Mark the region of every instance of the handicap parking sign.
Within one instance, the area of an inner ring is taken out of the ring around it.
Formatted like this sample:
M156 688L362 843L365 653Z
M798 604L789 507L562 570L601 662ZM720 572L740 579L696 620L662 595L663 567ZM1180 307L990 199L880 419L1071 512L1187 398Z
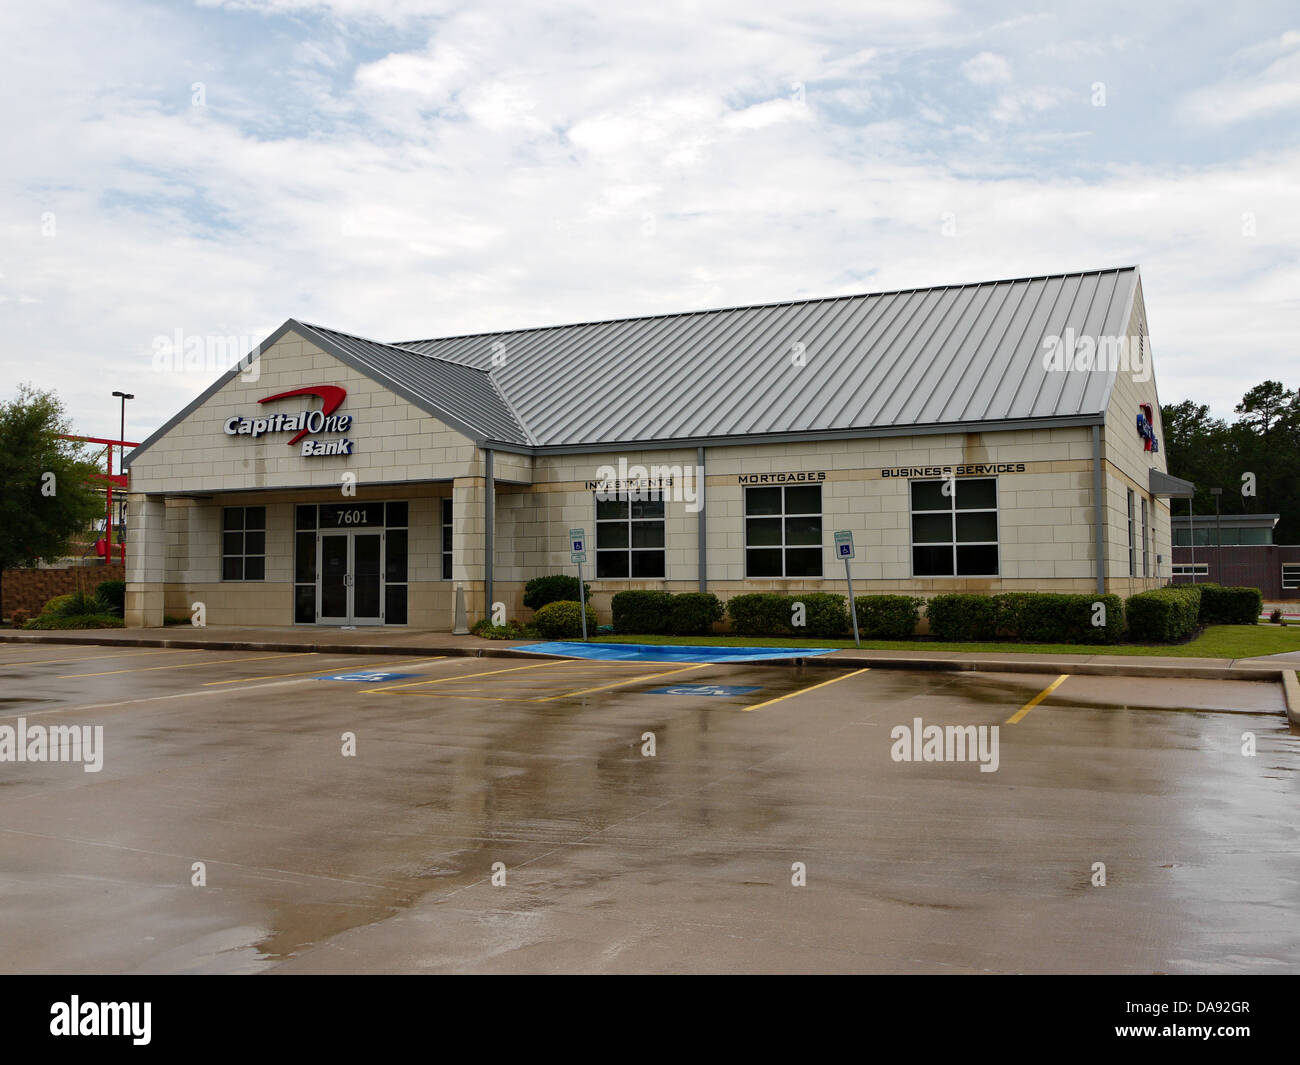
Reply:
M691 684L653 689L650 694L682 695L691 696L726 696L747 694L761 689L759 687L751 686L717 685Z
M369 672L363 671L332 675L319 678L323 680L355 682L382 682L391 680L409 678L417 675L410 674L387 672Z

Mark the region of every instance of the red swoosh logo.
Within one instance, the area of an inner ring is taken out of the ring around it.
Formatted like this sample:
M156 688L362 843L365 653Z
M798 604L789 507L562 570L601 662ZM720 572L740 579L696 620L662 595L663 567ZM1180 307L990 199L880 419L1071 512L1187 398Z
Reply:
M346 390L339 386L322 385L314 387L305 387L276 394L259 400L261 404L298 396L316 396L322 399L322 414L327 417L339 408L346 396ZM295 444L309 431L305 428L300 431L288 442L290 446Z

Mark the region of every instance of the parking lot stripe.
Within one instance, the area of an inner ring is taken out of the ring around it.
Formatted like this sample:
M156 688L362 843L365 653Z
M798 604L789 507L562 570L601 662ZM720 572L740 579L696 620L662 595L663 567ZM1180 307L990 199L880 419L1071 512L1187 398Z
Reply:
M361 694L375 694L392 692L401 689L417 686L423 686L454 681L463 681L467 679L525 670L559 666L581 664L583 660L564 660L562 661L551 661L525 666L513 667L470 674L416 681L398 685L390 685L379 688L361 690ZM410 694L427 694L425 693L406 693Z
M178 669L185 668L198 668L211 665L264 660L285 657L301 657L307 655L317 654L319 652L298 652L259 656L252 658L219 660L163 666L108 671L95 673L60 675L53 679L67 679L104 676L125 673Z
M531 700L535 702L543 702L572 697L593 692L602 691L643 680L654 679L679 673L703 668L712 663L703 663L672 670L659 672L633 677L629 677L614 683L562 693L558 695Z
M742 708L744 712L756 710L763 707L768 706L822 687L839 682L869 671L871 667L866 667L842 676L818 683L754 705Z
M1021 720L1037 705L1055 690L1070 676L1061 674L1057 679L1040 692L1004 723L1009 724L1016 724Z
M345 663L307 671L251 677L243 677L211 682L206 682L204 686L216 686L234 683L244 683L262 680L301 676L337 671L342 672L373 672L384 667L402 665L412 667L443 659L447 656L435 656L432 658L415 662L401 661L385 663L363 667L359 665L354 668Z
M106 658L123 658L162 654L172 654L195 653L200 649L171 649L140 652L130 652L126 653L116 652L109 654L98 655L75 658L51 658L17 662L3 661L3 668L20 665L45 664L68 664Z

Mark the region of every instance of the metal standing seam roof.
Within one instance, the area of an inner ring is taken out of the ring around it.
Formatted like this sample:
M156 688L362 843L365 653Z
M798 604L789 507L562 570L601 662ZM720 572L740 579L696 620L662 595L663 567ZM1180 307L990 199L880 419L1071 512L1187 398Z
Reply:
M486 371L470 365L421 356L406 349L370 340L308 323L298 322L301 331L327 350L342 351L359 367L400 386L407 392L459 419L488 438L515 444L531 443L529 437Z
M1050 335L1124 336L1137 290L1138 267L1123 268L652 316L389 344L290 319L261 346L265 349L293 330L486 446L501 445L515 450L733 439L767 436L977 427L984 423L1014 423L1042 419L1097 419L1105 413L1116 369L1049 371L1043 366L1043 340ZM137 457L236 376L236 366L127 456Z
M1103 415L1116 369L1049 371L1043 366L1043 340L1052 335L1124 336L1138 285L1138 267L1123 268L490 333L384 345L485 371L538 447L936 426Z

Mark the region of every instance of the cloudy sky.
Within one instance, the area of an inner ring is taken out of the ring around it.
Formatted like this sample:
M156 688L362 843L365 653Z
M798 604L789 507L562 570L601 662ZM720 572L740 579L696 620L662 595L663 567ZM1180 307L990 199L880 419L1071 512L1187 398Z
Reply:
M1293 3L997 5L940 0L837 0L803 3L442 2L435 0L210 0L199 4L44 0L0 7L0 396L24 382L59 390L82 433L109 434L118 426L114 388L132 391L127 436L139 440L215 378L217 369L158 369L158 337L264 337L290 316L388 340L1140 263L1162 402L1192 397L1225 416L1246 388L1269 376L1300 386L1300 19Z

